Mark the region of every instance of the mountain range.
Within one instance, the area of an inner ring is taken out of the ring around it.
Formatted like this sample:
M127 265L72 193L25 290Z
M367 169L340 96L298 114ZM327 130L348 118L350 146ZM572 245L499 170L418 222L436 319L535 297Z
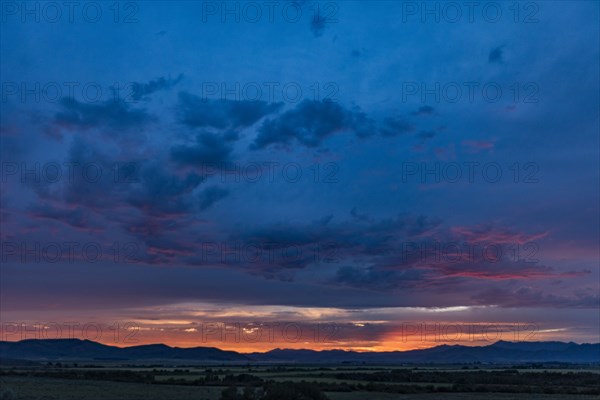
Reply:
M362 352L339 350L326 350L320 351L301 349L276 349L262 353L241 353L210 347L178 348L160 344L142 345L123 348L80 339L30 339L16 342L0 341L0 360L67 361L129 361L133 362L152 361L230 363L290 363L313 364L356 363L381 364L423 363L521 363L544 362L587 363L600 363L600 343L592 344L579 344L571 342L514 342L500 341L486 346L442 345L425 349L405 351L377 352Z

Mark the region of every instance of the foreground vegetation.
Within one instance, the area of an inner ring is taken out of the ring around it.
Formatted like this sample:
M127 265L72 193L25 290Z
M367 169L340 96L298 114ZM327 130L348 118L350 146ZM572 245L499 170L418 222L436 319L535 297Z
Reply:
M0 400L71 400L84 398L92 400L151 400L156 399L201 400L355 400L367 398L371 400L388 399L472 399L503 400L523 398L534 399L596 399L600 393L600 372L597 366L545 366L541 365L512 367L454 366L407 366L399 367L381 366L265 366L181 367L118 365L76 365L48 364L44 365L3 365L0 369L0 381L2 385Z

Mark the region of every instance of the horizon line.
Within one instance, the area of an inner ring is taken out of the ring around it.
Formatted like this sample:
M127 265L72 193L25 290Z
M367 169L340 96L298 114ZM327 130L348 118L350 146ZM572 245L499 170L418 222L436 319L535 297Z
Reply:
M0 340L0 343L19 343L29 341L47 342L54 341L71 341L88 342L114 348L124 349L147 346L164 346L173 349L195 349L199 348L210 349L215 349L225 352L233 352L239 354L265 354L274 351L279 350L283 351L287 350L294 351L310 351L315 352L338 351L360 353L392 353L397 352L401 353L413 351L426 350L444 346L451 347L489 347L499 343L509 343L513 344L522 343L554 343L583 345L600 345L600 342L583 342L579 343L574 341L544 341L528 340L516 341L498 340L492 343L485 345L475 345L471 346L463 344L451 344L443 343L429 347L417 348L405 350L391 350L377 351L344 349L340 348L324 349L296 348L286 348L276 347L269 350L246 352L234 350L229 350L214 346L201 346L185 347L173 346L163 343L136 344L129 346L124 346L112 345L94 341L89 339L73 338L49 338L45 339L31 338L30 339L12 340Z

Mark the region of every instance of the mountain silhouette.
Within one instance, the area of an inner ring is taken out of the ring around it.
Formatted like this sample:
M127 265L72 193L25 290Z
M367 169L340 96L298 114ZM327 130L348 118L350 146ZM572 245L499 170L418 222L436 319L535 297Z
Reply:
M120 348L87 340L71 339L30 339L16 342L0 341L0 360L73 361L111 360L120 361L169 361L182 360L197 362L228 362L247 363L251 362L272 363L372 363L396 364L405 363L470 363L474 362L495 363L557 362L576 363L600 363L600 343L592 344L579 344L571 342L511 342L501 341L485 346L442 345L425 349L405 351L373 352L360 352L340 350L276 349L267 352L246 354L209 347L180 348L159 344L144 345Z

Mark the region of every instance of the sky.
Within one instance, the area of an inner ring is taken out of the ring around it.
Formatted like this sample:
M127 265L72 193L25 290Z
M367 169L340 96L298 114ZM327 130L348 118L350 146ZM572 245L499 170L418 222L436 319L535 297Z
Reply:
M0 214L1 218L0 316L2 340L76 337L121 346L159 342L181 347L210 346L246 352L283 348L346 349L361 351L405 350L446 344L485 345L500 340L600 341L600 125L600 5L596 2L312 2L211 2L5 2L1 4Z

